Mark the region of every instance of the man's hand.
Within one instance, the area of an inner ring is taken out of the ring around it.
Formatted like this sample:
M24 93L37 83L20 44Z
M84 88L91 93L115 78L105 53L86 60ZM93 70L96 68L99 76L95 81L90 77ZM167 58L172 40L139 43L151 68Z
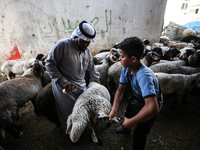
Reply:
M72 83L68 81L63 84L63 88L65 89L66 93L68 93L76 91L78 87L73 83Z

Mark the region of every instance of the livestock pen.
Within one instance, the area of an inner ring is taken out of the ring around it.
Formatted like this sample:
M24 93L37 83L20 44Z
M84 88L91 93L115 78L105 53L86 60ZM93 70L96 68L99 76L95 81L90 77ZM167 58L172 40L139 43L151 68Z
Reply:
M22 125L21 130L24 134L20 137L16 139L10 135L6 133L6 139L2 141L1 146L8 150L26 150L30 149L35 150L46 150L44 149L53 150L57 149L60 150L68 149L79 150L127 150L132 149L132 132L128 135L116 135L114 131L118 125L112 124L111 126L107 126L104 121L100 123L95 130L97 136L103 141L103 145L98 145L89 141L87 132L84 130L82 137L82 143L79 145L72 143L68 135L64 134L61 127L57 126L51 122L50 122L44 117L40 117L36 116L34 112L34 108L31 102L28 102L24 107L20 109L19 115L19 119L16 123L18 125ZM173 95L168 95L165 99L163 107L151 132L147 137L147 141L146 150L158 149L159 150L165 149L188 150L188 149L193 150L199 149L199 140L200 126L199 128L200 120L199 116L200 114L200 101L198 101L199 95L196 93L191 93L186 96L188 103L184 104L185 103L179 102L179 104L173 112L170 108L172 103L174 99ZM128 97L124 96L121 104L119 110L118 115L122 117L127 104L126 98ZM1 81L6 79L1 78Z

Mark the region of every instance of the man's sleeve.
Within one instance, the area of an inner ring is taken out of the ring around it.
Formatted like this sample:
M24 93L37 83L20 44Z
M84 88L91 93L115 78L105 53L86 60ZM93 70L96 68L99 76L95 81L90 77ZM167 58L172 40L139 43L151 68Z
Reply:
M51 50L46 61L46 62L45 66L47 71L51 78L52 79L57 79L54 81L59 82L60 85L63 85L67 80L62 74L57 67L64 54L64 44L58 44L60 43L56 44L55 44L53 48Z
M87 70L89 71L90 75L90 79L93 81L100 82L99 73L95 67L94 63L93 58L90 52L89 51L88 57L89 55L89 60L88 69Z

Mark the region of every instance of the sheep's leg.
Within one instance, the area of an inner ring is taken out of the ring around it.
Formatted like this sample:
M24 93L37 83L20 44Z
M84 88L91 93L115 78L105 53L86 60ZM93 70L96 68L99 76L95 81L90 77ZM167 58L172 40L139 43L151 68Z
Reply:
M97 124L97 120L96 120L94 116L93 118L94 114L90 116L90 121L88 122L89 132L89 137L90 141L92 141L97 144L100 145L102 144L102 141L98 138L97 138L95 133L94 128Z
M89 135L90 140L91 140L95 143L99 145L103 144L102 143L102 141L98 138L97 138L95 133L94 128L92 128L90 129L89 130L90 137Z

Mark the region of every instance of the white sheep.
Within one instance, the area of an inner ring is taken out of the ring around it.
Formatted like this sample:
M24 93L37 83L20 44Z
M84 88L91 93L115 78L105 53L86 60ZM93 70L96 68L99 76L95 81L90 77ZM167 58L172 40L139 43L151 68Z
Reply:
M101 140L98 139L95 134L94 127L94 126L96 119L95 119L97 115L100 116L108 116L111 109L110 96L110 95L106 87L95 82L91 82L88 87L87 90L82 93L78 98L75 104L71 115L69 117L68 115L66 134L69 134L70 138L72 142L77 142L86 127L87 126L88 126L91 132L92 139L95 143L100 144L101 144Z
M160 39L160 43L165 43L163 42L168 43L170 40L170 38L166 36L161 36Z
M151 46L151 50L155 48L156 47L163 47L165 45L162 43L153 43Z
M120 63L122 62L117 62L115 63L111 66L110 67L108 70L107 86L108 89L111 95L112 96L113 96L115 91L116 91L117 88L119 83L119 79L121 74L121 72L123 68L122 64Z
M42 83L42 79L44 71L44 67L40 66L38 62L36 62L33 67L33 71L29 74L28 75L10 80L5 81L1 83L0 84L0 124L1 130L5 132L5 130L10 133L15 137L21 136L21 132L20 132L14 128L14 124L18 117L19 108L21 108L24 104L30 100L31 100L35 99L40 90L43 88ZM5 134L2 132L1 133L0 137L4 138Z
M177 74L159 73L155 73L156 76L158 80L160 87L161 91L163 95L168 94L175 94L176 96L176 98L174 104L172 106L173 109L177 101L178 100L182 99L184 95L190 92L196 87L200 87L199 85L200 83L200 73L192 74L191 75Z
M22 61L10 60L5 62L1 67L1 71L5 73L7 76L8 80L13 79L11 78L15 78L15 75L17 75L21 76L29 67L35 60L36 59L30 59L30 61Z
M118 50L114 48L113 47L110 51L102 61L103 63L99 65L95 65L95 67L99 73L100 79L100 83L106 87L107 87L107 82L108 70L111 65L118 61L118 59L119 55L115 56L117 55L114 55L114 53L118 53Z
M170 61L164 60L160 60L160 62L156 64L149 66L150 69L154 72L167 72L165 73L171 72L171 68L174 66L187 66L187 61L183 60Z
M200 67L197 68L188 66L179 66L171 64L167 64L169 65L160 65L156 67L152 68L150 67L154 73L159 72L171 74L184 74L188 75L193 74L200 72Z
M191 29L185 29L182 34L182 36L183 38L190 35L196 35L196 31L195 31Z
M109 65L110 67L109 63L110 59L109 61L109 57L107 57L103 59L103 63L99 65L95 65L95 67L99 73L100 81L101 84L105 86L107 86L107 76L108 72L107 74L108 71Z

